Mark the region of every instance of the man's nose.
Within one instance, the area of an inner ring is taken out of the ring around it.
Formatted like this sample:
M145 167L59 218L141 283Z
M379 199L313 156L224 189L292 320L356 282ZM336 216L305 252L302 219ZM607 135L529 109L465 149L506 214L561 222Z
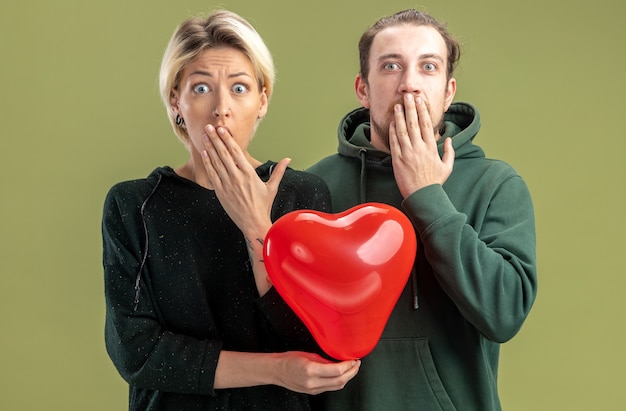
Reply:
M419 75L415 69L410 69L405 71L402 77L402 80L399 86L399 90L398 91L402 94L409 93L413 93L418 94L421 90L421 83Z

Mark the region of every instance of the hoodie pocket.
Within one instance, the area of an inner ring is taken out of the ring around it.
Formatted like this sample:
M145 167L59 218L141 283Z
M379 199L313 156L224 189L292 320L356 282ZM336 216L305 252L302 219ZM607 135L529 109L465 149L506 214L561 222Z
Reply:
M318 399L324 404L318 409L333 410L357 410L361 411L402 410L457 411L446 391L435 366L427 338L403 338L401 339L381 339L372 353L363 358L359 373L343 390L329 393Z

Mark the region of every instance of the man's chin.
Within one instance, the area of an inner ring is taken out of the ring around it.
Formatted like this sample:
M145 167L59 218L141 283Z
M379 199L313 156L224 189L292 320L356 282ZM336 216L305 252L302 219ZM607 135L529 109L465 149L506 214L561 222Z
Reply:
M390 151L389 135L389 123L387 123L386 127L381 126L378 122L371 120L370 125L372 129L371 138L371 144L380 149L381 144L385 149L386 147L386 151Z

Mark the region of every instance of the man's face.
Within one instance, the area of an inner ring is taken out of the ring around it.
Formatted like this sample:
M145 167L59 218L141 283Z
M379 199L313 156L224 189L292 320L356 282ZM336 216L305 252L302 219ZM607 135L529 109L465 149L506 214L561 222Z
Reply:
M444 114L451 103L456 90L456 79L447 80L447 50L444 40L437 30L429 26L400 25L386 28L377 34L372 44L369 59L369 74L366 80L358 76L355 83L356 93L362 105L370 110L372 144L377 148L389 150L389 125L393 118L393 108L395 104L402 104L404 93L411 93L422 98L428 104L437 139Z

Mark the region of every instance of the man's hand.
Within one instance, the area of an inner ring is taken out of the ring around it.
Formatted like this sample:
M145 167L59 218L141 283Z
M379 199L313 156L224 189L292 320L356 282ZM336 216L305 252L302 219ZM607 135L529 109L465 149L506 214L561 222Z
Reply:
M437 141L427 103L421 96L416 99L408 92L404 97L404 108L401 104L394 105L394 121L390 123L389 138L394 174L397 183L403 198L424 187L434 184L443 184L452 172L454 160L454 153L450 137L444 141L444 156L440 158L437 148Z

